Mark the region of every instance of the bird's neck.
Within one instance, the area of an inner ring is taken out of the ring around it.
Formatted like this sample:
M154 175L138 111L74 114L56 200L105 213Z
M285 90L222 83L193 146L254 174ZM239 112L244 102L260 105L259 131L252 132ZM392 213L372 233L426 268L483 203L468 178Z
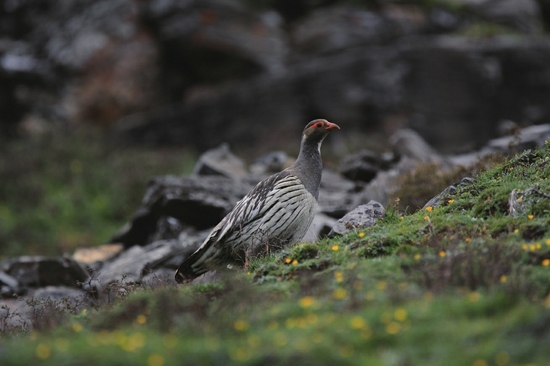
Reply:
M319 192L319 185L321 180L322 170L323 169L320 148L322 141L312 141L304 140L301 145L300 151L298 157L294 163L289 169L293 171L296 176L301 180L307 190L317 199Z

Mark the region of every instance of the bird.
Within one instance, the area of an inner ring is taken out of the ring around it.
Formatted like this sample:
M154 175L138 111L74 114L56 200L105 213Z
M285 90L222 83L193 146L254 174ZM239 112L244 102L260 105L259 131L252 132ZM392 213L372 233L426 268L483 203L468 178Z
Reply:
M175 274L176 283L186 283L211 270L236 266L247 267L249 259L264 255L295 244L304 237L317 211L320 184L323 168L321 154L321 144L330 131L339 130L339 126L324 119L316 119L309 122L303 130L299 154L294 163L285 169L268 177L259 183L241 199L227 215L213 229L199 248L180 264Z

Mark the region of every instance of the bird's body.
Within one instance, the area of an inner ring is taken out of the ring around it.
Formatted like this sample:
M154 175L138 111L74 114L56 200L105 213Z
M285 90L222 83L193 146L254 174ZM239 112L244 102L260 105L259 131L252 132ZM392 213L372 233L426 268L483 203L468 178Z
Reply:
M315 215L322 171L320 148L322 142L331 129L340 129L337 125L324 120L313 120L304 129L299 156L293 165L279 173L274 174L259 183L242 199L233 208L212 231L201 246L181 264L176 273L175 279L179 283L190 280L210 270L224 267L228 265L244 265L250 257L257 257L296 243L304 237Z

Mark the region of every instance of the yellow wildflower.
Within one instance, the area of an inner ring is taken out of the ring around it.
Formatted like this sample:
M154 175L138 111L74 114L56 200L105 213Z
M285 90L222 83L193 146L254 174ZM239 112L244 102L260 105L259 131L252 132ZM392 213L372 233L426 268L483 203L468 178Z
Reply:
M347 291L344 289L339 288L339 289L334 290L333 295L334 298L339 300L344 299L347 297Z
M40 359L43 360L45 360L49 358L51 353L50 347L47 345L40 343L39 343L35 351L36 356Z
M479 293L474 291L468 294L468 299L473 302L477 302L479 300L480 296L480 294Z
M507 352L503 351L500 351L495 357L495 364L498 366L503 366L508 364L509 360L509 356Z
M488 366L488 364L485 360L481 359L478 359L473 362L472 366ZM509 168L512 169L514 168Z
M351 323L351 327L355 329L361 329L365 328L366 324L365 320L361 317L360 316L356 316L352 318L350 322Z
M337 245L332 245L331 250L333 251L337 251L339 250L339 246Z
M305 296L300 299L299 303L302 308L306 308L310 307L314 304L315 300L312 296Z
M163 366L165 362L164 357L161 355L157 353L154 353L150 355L147 360L149 366Z
M251 355L248 351L248 350L242 347L238 347L230 351L229 354L230 358L236 361L246 361L250 359Z
M142 315L138 315L138 317L136 319L136 323L140 325L142 325L146 323L147 319L147 317L145 315L141 314Z
M431 206L429 206L424 209L428 212L431 212L433 209L433 207Z
M238 331L244 331L248 329L249 325L246 321L242 320L238 320L234 322L234 329Z
M399 321L405 321L407 318L407 312L406 310L402 308L398 308L394 313L394 318Z
M386 325L386 332L393 335L399 333L400 329L401 331L401 326L399 323L395 322L391 322Z

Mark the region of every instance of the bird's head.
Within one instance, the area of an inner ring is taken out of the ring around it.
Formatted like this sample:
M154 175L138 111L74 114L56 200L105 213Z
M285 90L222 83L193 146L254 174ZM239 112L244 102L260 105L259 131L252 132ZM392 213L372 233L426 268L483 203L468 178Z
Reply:
M316 119L308 123L305 127L303 133L307 137L313 135L321 135L325 136L331 131L337 129L339 130L341 128L336 124L328 121L324 119Z
M330 131L334 130L338 130L341 128L336 124L328 121L324 119L315 119L308 123L305 127L303 133L303 140L306 140L320 142L326 137Z

